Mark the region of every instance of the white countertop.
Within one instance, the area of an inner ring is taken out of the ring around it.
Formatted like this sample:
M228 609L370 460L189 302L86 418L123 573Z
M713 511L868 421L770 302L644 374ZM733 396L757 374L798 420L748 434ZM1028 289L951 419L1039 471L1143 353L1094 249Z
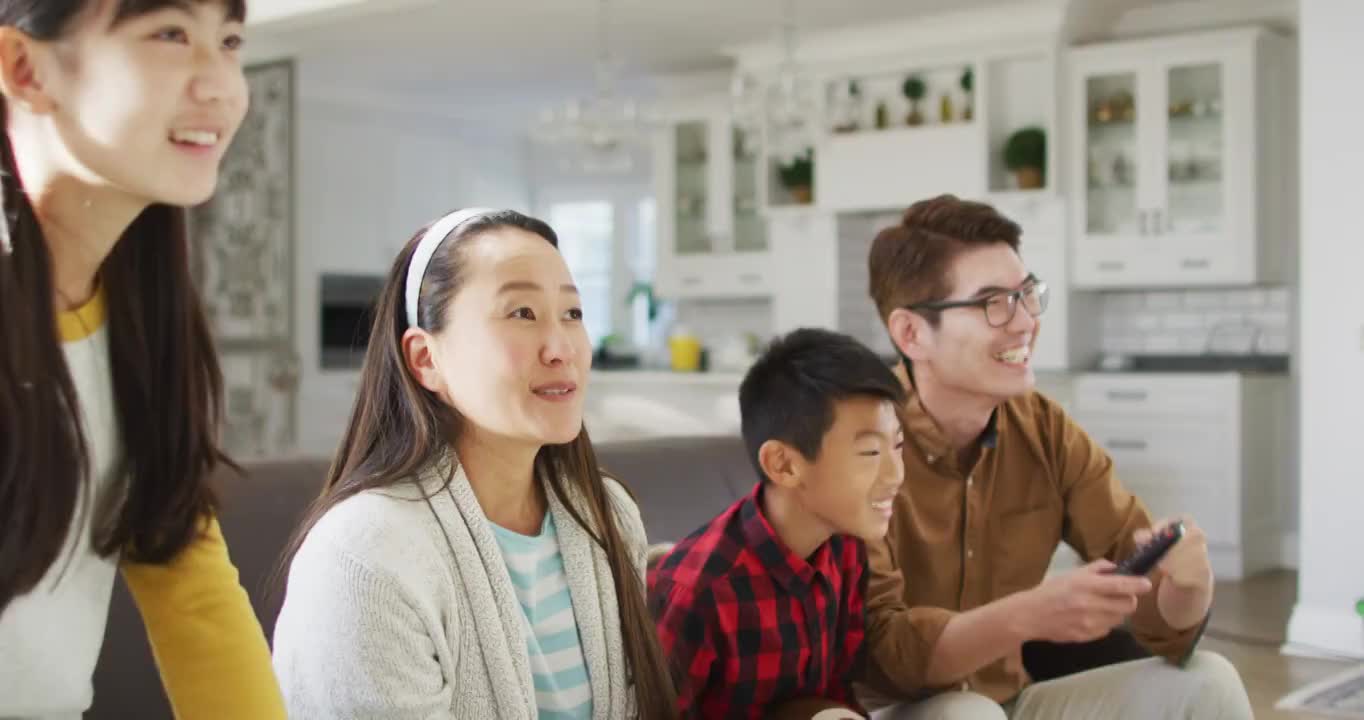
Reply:
M664 370L643 370L622 369L618 370L592 370L590 383L598 385L646 384L697 385L736 388L742 383L743 374L736 372L675 372Z

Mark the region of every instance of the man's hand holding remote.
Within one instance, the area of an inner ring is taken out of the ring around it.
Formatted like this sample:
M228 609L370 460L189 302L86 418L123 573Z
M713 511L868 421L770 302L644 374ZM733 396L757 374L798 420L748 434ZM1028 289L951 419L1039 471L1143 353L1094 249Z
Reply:
M1138 530L1133 537L1139 546L1150 540L1157 533L1171 523L1183 522L1183 536L1157 564L1158 606L1161 615L1172 628L1183 629L1197 625L1206 615L1212 601L1214 580L1208 552L1206 535L1193 519L1187 515L1162 521L1149 530Z
M1036 587L1017 596L1017 621L1024 624L1021 635L1023 640L1044 640L1054 642L1087 642L1104 636L1121 623L1136 609L1138 598L1153 587L1147 578L1113 574L1114 564L1106 560L1099 560L1072 571L1049 578Z

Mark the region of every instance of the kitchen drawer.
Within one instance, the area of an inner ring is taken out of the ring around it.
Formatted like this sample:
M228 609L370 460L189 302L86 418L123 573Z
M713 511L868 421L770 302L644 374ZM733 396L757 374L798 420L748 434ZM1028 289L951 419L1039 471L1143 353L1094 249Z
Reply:
M661 268L655 281L659 295L668 298L720 299L762 297L770 296L772 289L772 275L768 253L759 252L745 253L714 253L672 260L665 273Z
M1212 542L1238 544L1240 505L1239 452L1234 443L1235 432L1210 421L1155 422L1149 419L1114 419L1090 419L1083 424L1090 436L1108 452L1114 463L1115 474L1122 485L1142 500L1157 520L1183 513L1191 514L1205 530Z
M1138 287L1153 284L1158 272L1155 259L1150 253L1133 253L1129 246L1132 242L1117 238L1087 237L1078 242L1073 253L1072 279L1076 288Z
M1237 546L1241 544L1240 505L1234 493L1215 485L1178 488L1174 487L1146 487L1139 479L1132 483L1124 483L1128 490L1138 497L1147 508L1156 522L1181 515L1191 516L1205 534L1210 545L1222 545Z
M1179 485L1188 481L1189 476L1211 473L1226 474L1238 465L1237 449L1233 445L1235 428L1224 427L1214 421L1157 422L1119 418L1089 417L1083 422L1083 426L1092 439L1104 448L1112 458L1120 476L1138 472L1164 484Z
M1232 419L1238 416L1239 378L1236 374L1187 374L1094 373L1081 375L1075 385L1076 416L1088 417L1096 415L1131 415L1194 416Z

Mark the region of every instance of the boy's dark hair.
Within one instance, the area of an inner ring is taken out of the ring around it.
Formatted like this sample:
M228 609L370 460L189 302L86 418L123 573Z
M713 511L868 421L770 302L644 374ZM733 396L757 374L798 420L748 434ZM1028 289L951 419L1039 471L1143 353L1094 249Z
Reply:
M816 461L824 436L833 424L835 403L858 395L886 399L898 407L905 402L905 390L889 365L863 344L844 334L815 328L800 328L774 340L746 373L739 390L742 434L749 457L760 477L767 479L758 459L759 448L767 441L775 439L791 445L809 461Z

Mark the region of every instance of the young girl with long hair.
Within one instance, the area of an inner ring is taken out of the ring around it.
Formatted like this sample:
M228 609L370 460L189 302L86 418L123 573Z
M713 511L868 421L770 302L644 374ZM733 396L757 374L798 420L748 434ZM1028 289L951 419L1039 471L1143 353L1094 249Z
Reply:
M225 548L208 480L214 468L228 462L217 442L223 383L211 338L190 277L184 207L205 201L216 187L219 163L246 110L247 96L238 52L245 12L244 0L0 0L0 198L4 213L0 220L0 717L77 717L92 704L92 674L101 648L115 573L121 572L143 617L169 699L179 717L283 717L283 707L264 637Z

